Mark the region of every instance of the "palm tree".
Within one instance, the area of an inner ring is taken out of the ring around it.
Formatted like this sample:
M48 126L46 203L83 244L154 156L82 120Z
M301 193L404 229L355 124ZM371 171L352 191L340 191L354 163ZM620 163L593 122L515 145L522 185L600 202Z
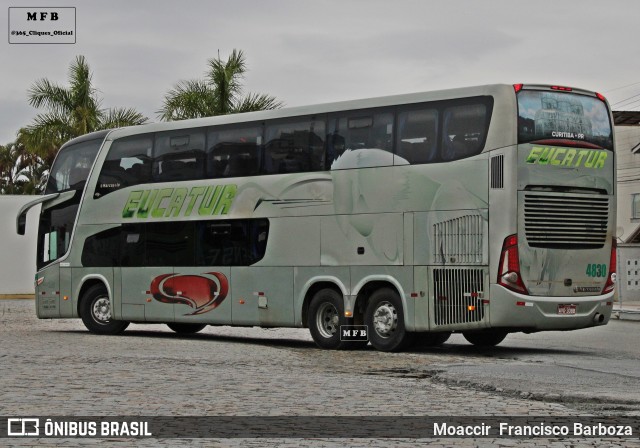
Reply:
M24 147L18 142L0 145L0 194L35 194L43 187L44 175L44 165L42 160L35 155L27 152Z
M51 164L60 146L67 140L93 131L117 127L142 124L148 119L132 108L101 109L101 100L92 82L92 74L84 56L79 55L70 66L68 78L69 88L60 86L44 78L37 81L31 86L28 92L29 104L37 108L46 108L45 112L37 115L32 124L19 130L18 138L30 152L42 158L47 166Z
M219 54L217 58L208 60L209 69L204 80L195 80L181 81L165 95L163 107L158 111L159 118L166 121L178 120L253 111L275 109L282 107L283 103L272 96L264 94L250 93L243 97L242 81L247 70L243 51L234 49L226 62L221 59Z

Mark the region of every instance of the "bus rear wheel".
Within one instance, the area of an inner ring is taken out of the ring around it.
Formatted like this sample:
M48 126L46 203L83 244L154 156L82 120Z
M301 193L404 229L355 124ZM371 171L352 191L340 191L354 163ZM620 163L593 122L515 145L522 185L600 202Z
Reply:
M319 347L327 349L343 349L352 348L353 344L348 341L341 341L340 334L340 326L350 324L344 316L344 305L342 295L333 289L325 288L317 292L311 300L308 311L307 320L310 333L314 341Z
M106 288L102 285L94 285L87 290L81 299L80 310L82 320L87 329L92 333L110 335L122 333L130 323L123 321L119 321L112 319L111 302Z
M398 294L395 290L388 288L383 288L374 292L369 298L365 312L364 320L368 328L369 339L372 345L378 350L387 352L400 350L411 341L411 335L405 330L404 317L402 302Z
M488 347L495 346L502 342L507 336L508 332L500 330L482 330L484 331L470 332L463 332L464 338L469 342L474 345L482 347Z
M178 334L194 334L202 330L206 327L206 324L201 324L179 323L168 323L167 326L172 330Z

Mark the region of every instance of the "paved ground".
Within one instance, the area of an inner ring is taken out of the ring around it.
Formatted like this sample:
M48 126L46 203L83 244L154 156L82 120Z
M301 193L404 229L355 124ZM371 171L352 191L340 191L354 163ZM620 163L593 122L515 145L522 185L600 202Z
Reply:
M409 415L538 415L563 416L593 413L553 395L547 397L490 387L468 380L479 372L490 372L493 377L500 375L500 365L512 367L526 361L501 356L502 351L473 353L455 338L448 349L419 349L408 353L390 354L368 350L353 352L324 351L315 348L306 330L209 327L201 334L190 337L178 337L161 325L133 326L122 336L108 337L89 334L78 320L36 320L32 301L0 301L0 335L2 342L0 357L0 415L99 415L320 416L347 415L376 416ZM195 443L201 446L415 446L416 440L336 439L286 439L160 440L40 439L36 440L0 439L0 445L23 446L78 446L91 445L128 446L134 443L139 446L178 446ZM443 439L427 441L433 446L640 446L639 441L587 439L576 440ZM619 414L626 415L634 411L624 407ZM616 414L615 409L607 409L607 415Z

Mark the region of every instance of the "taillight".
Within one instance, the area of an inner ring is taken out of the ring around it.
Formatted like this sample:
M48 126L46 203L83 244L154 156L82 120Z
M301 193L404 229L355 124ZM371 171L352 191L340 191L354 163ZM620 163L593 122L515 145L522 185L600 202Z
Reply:
M608 276L606 283L602 291L602 295L608 293L615 289L615 285L617 278L617 265L616 256L617 242L614 236L612 242Z
M606 98L601 94L596 92L596 94L595 92L597 98L604 102L606 102Z
M565 91L569 92L572 91L572 88L563 86L551 86L552 91L553 90L561 91Z
M515 93L517 93L522 90L523 86L523 84L519 83L521 84L515 84L513 85Z
M518 293L529 294L522 280L520 272L517 235L513 234L505 238L500 258L498 274L498 284L499 284Z

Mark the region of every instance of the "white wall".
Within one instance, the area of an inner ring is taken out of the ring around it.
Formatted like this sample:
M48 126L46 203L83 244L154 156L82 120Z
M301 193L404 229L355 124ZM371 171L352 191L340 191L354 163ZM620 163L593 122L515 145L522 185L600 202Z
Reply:
M27 223L26 234L22 236L16 233L16 217L19 210L25 203L33 200L36 196L20 196L0 195L0 295L27 294L34 294L34 279L36 267L37 226L40 206L32 207L27 216Z

